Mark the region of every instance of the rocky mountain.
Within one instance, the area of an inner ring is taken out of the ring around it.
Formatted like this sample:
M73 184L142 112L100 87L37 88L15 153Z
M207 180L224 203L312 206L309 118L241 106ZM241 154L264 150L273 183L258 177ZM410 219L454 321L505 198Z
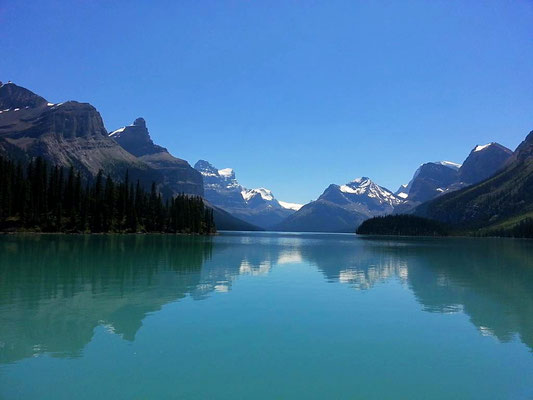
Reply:
M467 158L464 162L459 170L458 178L461 183L465 185L471 185L482 181L493 175L504 167L508 160L512 157L513 153L511 150L497 143L493 142L485 145L478 145L472 150Z
M448 187L457 182L458 178L458 171L461 165L447 161L442 162L432 162L426 163L419 167L415 173L411 181L407 186L408 189L407 196L403 196L410 202L419 204L436 197L446 191Z
M43 98L28 90L12 83L0 85L0 153L11 158L26 160L41 156L52 164L68 167L73 166L88 178L93 177L101 170L115 179L122 179L127 169L131 178L149 182L160 179L159 174L134 156L123 149L114 141L108 137L101 117L97 110L90 104L73 101L56 104L50 103Z
M155 181L160 191L165 195L184 193L196 195L203 195L203 177L185 161L172 156L166 149L153 143L147 130L145 121L141 118L137 119L133 125L124 127L108 134L101 117L97 110L91 104L72 101L55 104L21 86L9 82L0 86L0 154L8 158L28 161L39 156L45 159L51 164L79 170L85 178L92 179L100 170L119 181L123 179L127 170L132 182L140 180L143 185L148 186ZM218 229L230 229L255 230L259 228L243 221L214 206L214 218Z
M203 196L203 180L201 175L198 171L191 167L187 161L175 157L170 154L167 149L155 144L152 140L143 118L137 118L132 125L126 126L109 133L109 137L118 143L125 150L139 159L151 168L159 172L162 178L162 183L165 190L169 191L171 195L184 193Z
M205 198L212 204L228 212L232 215L247 222L258 226L265 229L270 228L280 222L301 207L297 204L278 201L274 196L270 190L264 188L248 189L239 184L235 177L235 173L231 168L221 169L217 169L208 162L204 160L200 160L195 164L194 168L202 174L204 181L204 188Z
M512 228L524 220L533 216L533 130L507 160L504 167L494 175L476 184L442 196L418 206L414 214L444 222L465 230L474 230L489 234L491 233L498 234ZM486 147L477 152L487 149Z
M513 154L511 150L495 142L487 144L475 146L463 163L459 164L447 161L425 163L418 168L409 184L401 186L395 194L405 200L394 212L400 213L408 211L421 204L442 195L479 182L493 175L504 167Z
M390 191L376 184L367 177L361 177L343 185L330 185L317 200L305 205L299 210L276 226L275 229L282 231L340 232L353 232L365 220L373 216L389 214L403 201Z

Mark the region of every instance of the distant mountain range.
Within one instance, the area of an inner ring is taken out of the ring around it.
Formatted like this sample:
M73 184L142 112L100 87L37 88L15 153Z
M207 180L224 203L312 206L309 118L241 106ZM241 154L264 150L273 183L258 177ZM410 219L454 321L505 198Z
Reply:
M298 204L285 202L277 200L269 189L262 188L248 189L239 184L235 177L235 173L232 168L218 169L205 160L199 160L193 167L203 175L205 199L210 203L227 211L233 215L247 222L258 226L264 229L269 229L276 225L302 207Z
M282 231L306 231L329 232L354 232L354 228L361 224L364 220L373 216L392 213L395 207L401 204L403 200L395 195L390 191L376 184L367 177L361 177L343 185L331 184L317 200L305 205L299 210L274 227L274 229Z
M416 170L411 181L407 184L401 186L394 194L389 190L378 185L366 177L357 179L344 185L330 185L317 200L303 206L300 210L273 227L277 230L286 231L352 232L366 219L387 214L412 212L415 207L440 196L474 184L492 175L503 167L512 155L512 151L497 143L492 143L482 146L476 146L471 152L463 164L446 161L442 161L425 163Z
M155 182L159 192L168 197L181 193L203 196L207 205L213 208L217 229L343 232L353 232L365 220L372 217L390 214L411 213L449 223L466 230L479 229L498 233L533 215L532 133L514 152L496 142L475 146L462 164L447 161L429 162L419 166L409 183L401 186L395 193L377 184L367 177L358 178L343 185L330 184L316 201L303 205L277 200L270 189L261 188L249 189L239 184L232 168L218 169L202 159L192 168L187 161L174 156L151 139L145 120L139 117L131 124L108 133L98 112L91 104L72 101L54 104L29 90L9 82L0 86L0 155L25 162L40 156L52 164L78 169L84 178L91 181L100 170L116 180L123 179L127 170L131 182L139 181L147 186Z

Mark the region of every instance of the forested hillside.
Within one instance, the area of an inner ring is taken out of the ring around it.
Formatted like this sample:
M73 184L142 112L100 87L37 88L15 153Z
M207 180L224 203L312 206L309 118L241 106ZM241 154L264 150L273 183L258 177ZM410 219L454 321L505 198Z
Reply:
M67 171L60 166L50 166L43 158L38 158L26 165L0 157L0 231L67 232L91 233L108 232L152 232L208 234L214 232L213 211L205 206L202 197L181 195L164 200L153 182L150 192L146 191L139 182L131 182L127 171L123 181L117 182L109 176L104 177L100 170L94 180L87 182L83 180L79 172L71 168Z

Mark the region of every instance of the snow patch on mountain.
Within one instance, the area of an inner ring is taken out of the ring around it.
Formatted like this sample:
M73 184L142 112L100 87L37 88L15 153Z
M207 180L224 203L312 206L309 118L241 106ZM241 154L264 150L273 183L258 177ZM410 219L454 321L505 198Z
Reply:
M478 145L474 148L474 152L478 152L483 150L489 147L495 143L493 142L483 145Z
M438 161L434 163L437 164L439 164L456 170L460 170L458 169L463 165L461 164L449 161Z
M303 207L303 204L291 203L290 202L278 201L278 202L283 208L291 210L297 211Z
M274 197L271 191L267 189L263 188L258 188L254 189L242 189L241 193L245 201L248 201L255 196L258 195L264 200L269 202L274 200Z
M370 179L367 177L361 177L339 187L340 191L348 195L365 196L374 199L381 204L388 204L395 207L401 200L390 191L376 184Z
M224 168L226 169L222 169L218 170L219 175L224 176L222 177L228 178L233 177L234 179L235 175L234 170L230 168Z
M124 127L120 128L110 133L109 134L110 137L116 136L117 135L124 131L126 128L127 127Z
M396 193L396 196L402 199L404 199L408 198L408 193L402 192L398 192L400 193Z
M204 176L204 187L206 190L207 199L211 201L216 205L230 212L237 213L241 213L241 217L245 217L242 213L249 212L261 212L265 210L275 211L280 215L285 215L291 211L297 211L303 206L297 203L281 202L276 199L271 190L262 187L250 189L244 187L237 182L235 175L235 171L231 168L217 169L206 161L201 160L196 163L195 168Z

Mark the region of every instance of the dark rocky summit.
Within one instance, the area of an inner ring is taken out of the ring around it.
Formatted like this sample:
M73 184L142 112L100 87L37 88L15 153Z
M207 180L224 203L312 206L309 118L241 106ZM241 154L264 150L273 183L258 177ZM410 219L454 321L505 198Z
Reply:
M48 102L42 97L37 95L29 90L9 82L5 84L0 84L0 110L3 110L28 107L31 108L46 106Z
M126 126L110 133L109 137L115 141L125 150L136 157L144 163L161 174L163 184L166 190L173 194L185 193L189 194L200 195L204 194L202 177L200 173L191 167L187 161L175 157L170 154L167 149L153 143L143 118L137 118L132 125Z
M421 203L434 198L446 191L448 187L457 182L458 178L458 169L445 164L432 162L424 164L419 168L412 181L409 193L409 201L417 203Z
M490 177L503 168L514 153L509 149L495 142L489 144L475 147L464 162L458 172L458 177L459 181L466 185L472 185Z

